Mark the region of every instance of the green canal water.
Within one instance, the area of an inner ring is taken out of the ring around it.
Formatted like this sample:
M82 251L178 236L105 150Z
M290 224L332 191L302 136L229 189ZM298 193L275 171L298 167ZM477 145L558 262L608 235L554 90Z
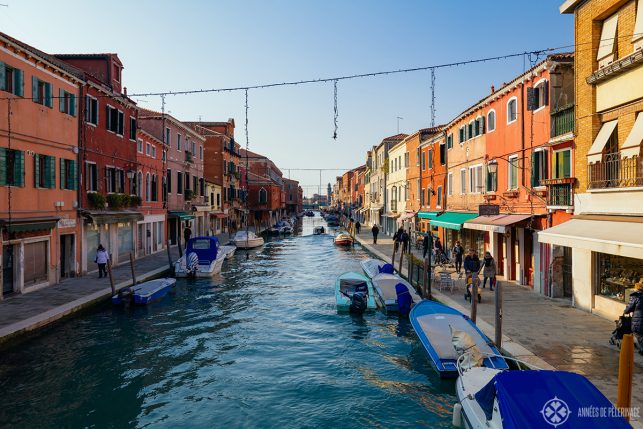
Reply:
M213 279L177 282L176 292L149 307L124 310L106 305L58 324L21 343L0 350L0 428L162 427L173 428L330 428L349 427L382 428L451 427L451 409L455 399L453 382L441 381L433 371L408 321L377 312L360 317L337 313L334 304L334 279L344 271L360 271L359 261L370 256L357 245L352 251L335 247L330 236L309 236L314 224L320 225L321 219L305 219L302 235L270 241L261 249L250 252L248 260L242 250L223 266L222 275Z

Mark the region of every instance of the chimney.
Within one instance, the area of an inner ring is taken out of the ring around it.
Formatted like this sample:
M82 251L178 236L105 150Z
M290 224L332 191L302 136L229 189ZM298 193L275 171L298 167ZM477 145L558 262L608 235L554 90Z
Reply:
M491 93L493 94L495 92L495 88L494 85L491 85Z
M124 87L123 90L125 96L127 96L127 87Z

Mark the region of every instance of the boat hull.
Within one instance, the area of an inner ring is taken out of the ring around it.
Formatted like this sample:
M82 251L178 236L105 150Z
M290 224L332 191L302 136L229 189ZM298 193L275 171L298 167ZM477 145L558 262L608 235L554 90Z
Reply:
M199 264L197 270L193 276L199 278L206 278L214 276L216 274L220 273L226 254L220 253L214 261L207 265L203 264ZM184 256L175 263L175 277L180 278L184 278L192 276L186 269L182 261L186 257Z
M237 248L246 249L254 248L262 246L264 242L263 238L260 237L256 238L247 240L233 241L232 242Z
M175 285L177 280L170 278L152 280L135 285L131 288L132 298L131 302L136 305L146 305L164 298ZM118 292L116 295L112 296L112 303L116 305L121 305L125 303Z

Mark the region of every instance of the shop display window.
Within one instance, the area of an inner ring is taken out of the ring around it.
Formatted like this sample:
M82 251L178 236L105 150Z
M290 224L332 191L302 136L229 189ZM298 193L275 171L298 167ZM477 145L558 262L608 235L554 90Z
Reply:
M597 264L598 262L598 281L597 294L613 299L626 302L629 301L629 296L634 290L634 284L640 281L643 276L643 260L607 254L598 253Z

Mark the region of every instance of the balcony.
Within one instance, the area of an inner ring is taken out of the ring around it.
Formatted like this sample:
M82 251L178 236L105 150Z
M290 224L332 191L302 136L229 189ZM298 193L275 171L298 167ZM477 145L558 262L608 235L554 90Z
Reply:
M551 124L550 137L552 138L569 133L573 132L574 130L575 110L573 105L568 105L551 112Z
M558 184L550 185L548 194L547 203L548 207L573 207L573 183L564 183L562 184Z
M193 163L194 161L194 157L191 151L187 151L186 149L185 154L185 162L188 163Z
M643 187L643 158L638 156L622 159L620 152L616 152L603 155L602 160L593 164L588 164L588 189L612 189L636 187Z

